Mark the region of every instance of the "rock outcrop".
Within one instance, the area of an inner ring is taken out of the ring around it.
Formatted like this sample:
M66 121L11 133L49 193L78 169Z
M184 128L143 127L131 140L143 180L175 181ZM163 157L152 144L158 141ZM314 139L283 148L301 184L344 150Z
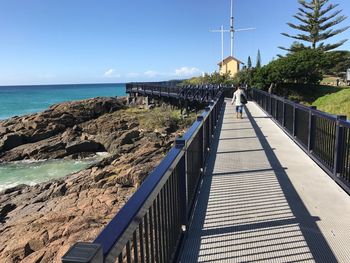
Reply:
M89 121L93 122L101 116L114 112L125 107L126 100L115 98L97 98L82 101L68 102L51 106L48 110L37 114L27 115L20 117L14 117L4 121L0 121L0 162L5 162L26 159L36 159L61 158L73 154L71 150L65 151L68 142L76 141L76 145L81 145L82 150L86 149L89 152L93 152L97 150L104 150L102 146L97 143L79 137L82 133L79 129L78 125ZM96 123L97 126L101 124Z
M86 169L63 178L32 186L21 185L0 192L0 262L60 262L60 258L75 241L92 241L128 199L146 177L162 159L171 146L177 133L184 130L185 126L178 125L176 131L166 126L147 129L143 126L138 114L133 111L124 110L125 106L121 100L105 99L87 100L83 102L75 102L54 106L42 113L9 119L0 123L0 136L2 143L2 161L20 160L29 158L36 159L62 158L63 157L78 158L95 151L106 150L111 154L105 159Z

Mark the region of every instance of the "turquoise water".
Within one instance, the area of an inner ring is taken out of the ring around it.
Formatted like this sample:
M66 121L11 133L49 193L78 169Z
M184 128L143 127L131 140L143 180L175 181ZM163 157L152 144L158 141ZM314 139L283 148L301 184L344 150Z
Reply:
M14 116L18 116L43 111L53 104L66 101L79 100L88 98L108 96L125 96L125 84L75 84L71 85L51 85L29 86L0 86L0 120Z
M66 101L79 100L88 98L108 96L125 96L125 84L80 84L78 85L53 85L31 86L0 86L0 119L43 111L53 104ZM22 184L32 185L52 179L62 177L66 175L83 169L95 162L99 157L81 160L56 160L29 162L31 161L16 162L4 164L0 164L0 191L7 188Z
M85 168L102 158L101 156L97 156L93 158L89 158L82 160L55 160L37 161L33 162L27 161L14 162L5 164L0 164L0 191L20 184L33 185L43 182L62 177L71 173L76 172Z

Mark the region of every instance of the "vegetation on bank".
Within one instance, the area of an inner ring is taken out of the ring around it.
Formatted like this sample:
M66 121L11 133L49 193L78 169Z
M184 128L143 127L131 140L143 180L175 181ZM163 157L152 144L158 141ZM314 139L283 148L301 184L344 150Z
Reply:
M350 89L344 89L335 93L325 95L319 98L314 102L313 101L312 105L317 107L317 109L333 114L342 115L346 115L349 120L350 116Z
M234 84L234 79L231 78L229 74L230 73L224 74L220 74L217 72L215 72L211 74L205 73L204 76L196 77L189 79L183 81L182 84L187 85L191 85L210 84L216 84L229 85Z
M137 119L139 123L141 128L145 130L157 130L161 131L166 127L168 130L168 132L173 132L177 130L181 130L186 128L190 126L194 121L196 116L194 113L190 113L188 117L183 117L180 110L167 105L167 106L156 107L152 109L148 109L136 107L131 107L125 110L126 113L132 113Z

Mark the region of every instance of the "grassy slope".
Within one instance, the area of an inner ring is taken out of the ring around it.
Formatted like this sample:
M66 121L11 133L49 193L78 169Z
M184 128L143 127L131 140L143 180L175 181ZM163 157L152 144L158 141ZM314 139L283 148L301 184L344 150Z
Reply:
M332 114L345 115L347 115L347 118L350 119L350 88L348 88L337 92L320 97L312 103L312 105L317 106L318 109Z
M330 94L336 93L344 89L344 87L339 87L324 85L294 85L292 86L287 88L289 93L287 97L293 101L297 101L306 105L310 105L319 98L327 95Z

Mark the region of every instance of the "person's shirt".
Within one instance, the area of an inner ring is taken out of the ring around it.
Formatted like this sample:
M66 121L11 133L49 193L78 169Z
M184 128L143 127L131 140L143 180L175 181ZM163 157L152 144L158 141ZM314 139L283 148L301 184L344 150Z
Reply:
M241 101L241 95L242 93L245 97L245 94L243 90L241 89L239 89L235 91L233 95L232 102L233 104L234 102L236 106L241 106L243 105Z

